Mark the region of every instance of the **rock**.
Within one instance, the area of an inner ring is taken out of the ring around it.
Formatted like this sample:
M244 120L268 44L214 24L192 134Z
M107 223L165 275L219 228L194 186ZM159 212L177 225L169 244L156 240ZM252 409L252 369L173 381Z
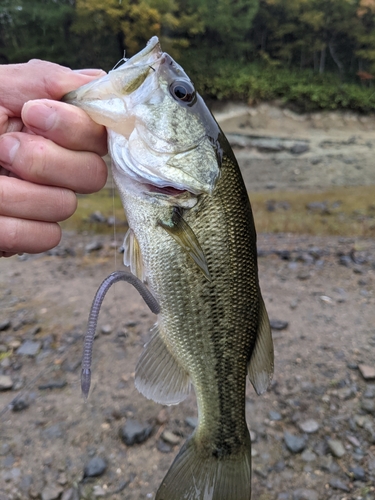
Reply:
M53 485L51 486L46 486L43 490L41 495L41 499L44 500L55 500L59 499L63 491L62 487L58 485Z
M113 329L111 325L107 324L105 325L103 325L100 330L103 335L108 335L112 333Z
M186 417L185 419L185 423L192 428L195 429L198 423L198 418L196 417Z
M136 420L128 419L126 423L120 430L120 437L127 446L131 446L135 444L140 444L147 440L150 436L153 430L152 426L146 423L142 423Z
M280 413L276 411L272 410L270 410L268 414L271 421L278 421L282 420L282 417Z
M274 319L270 319L270 325L272 330L278 330L278 331L286 329L288 327L289 323L286 321Z
M306 205L306 207L309 211L314 212L319 212L317 213L325 214L329 212L327 202L321 202L315 201L317 202L311 202Z
M42 384L41 383L38 387L39 390L56 389L60 389L64 388L67 384L67 381L64 379L58 379L54 380L51 380Z
M329 480L329 484L332 488L347 492L350 492L350 490L347 484L342 481L341 479L337 478L332 478Z
M11 326L11 321L8 319L7 319L0 322L0 331L4 331L8 330Z
M366 475L365 471L362 467L358 466L354 467L351 467L350 466L349 471L353 476L354 480L365 481L366 479Z
M375 401L371 399L363 399L361 402L361 408L366 412L371 414L375 416Z
M88 253L101 250L103 247L102 243L98 241L92 241L92 242L86 245L85 247L85 251Z
M63 496L62 494L61 500L79 500L79 495L76 489L74 488L69 488L68 490L64 491Z
M363 398L366 398L370 399L375 398L375 386L373 385L368 385L367 384L366 389L363 395Z
M300 142L296 142L290 149L290 151L292 154L299 155L304 153L308 151L309 149L309 145L306 143Z
M105 471L107 467L107 463L106 462L103 458L99 457L93 457L84 467L84 478L89 477L97 477L102 475Z
M21 396L15 400L12 404L12 406L11 408L13 412L19 412L24 410L28 408L29 406L29 402L27 397L25 396Z
M331 452L335 457L340 458L344 456L346 452L344 447L341 441L332 439L327 440L327 444Z
M358 367L360 372L362 376L365 380L375 380L375 368L374 366L370 366L363 364L359 364Z
M17 349L16 353L19 355L32 356L30 357L36 356L40 349L41 349L41 345L42 345L40 341L36 341L26 340L27 341L23 342L21 346Z
M172 450L173 449L171 445L162 440L158 440L157 445L157 450L161 452L162 453L170 453Z
M306 462L310 462L315 460L317 457L317 455L312 451L307 449L306 451L305 449L301 455L301 459Z
M311 434L309 433L314 433L318 431L320 427L318 423L318 422L312 419L308 419L310 420L307 420L298 424L301 430L306 433Z
M59 423L45 428L42 433L45 438L50 439L62 438L64 435L63 431Z
M4 391L12 389L12 388L14 384L10 376L4 375L0 375L0 391Z
M167 443L172 445L176 445L180 443L181 439L181 437L167 430L162 433L161 438Z
M317 492L315 490L303 488L299 488L299 489L293 491L293 500L319 500L319 496Z
M292 453L299 453L303 451L305 449L306 443L304 438L296 436L286 431L284 433L284 440L287 447Z
M105 223L107 219L106 218L100 211L96 211L91 214L90 213L89 220L90 222L94 222Z

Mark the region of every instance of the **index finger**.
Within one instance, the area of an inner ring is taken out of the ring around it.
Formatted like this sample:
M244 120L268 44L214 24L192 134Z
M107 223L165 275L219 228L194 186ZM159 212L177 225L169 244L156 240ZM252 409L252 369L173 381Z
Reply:
M4 65L0 65L0 87L1 93L0 100L0 104L6 105L12 116L20 117L22 107L24 103L30 100L43 98L55 100L59 100L68 92L77 88L94 79L104 75L104 71L97 69L93 69L74 71L69 68L50 62L34 59L27 63Z

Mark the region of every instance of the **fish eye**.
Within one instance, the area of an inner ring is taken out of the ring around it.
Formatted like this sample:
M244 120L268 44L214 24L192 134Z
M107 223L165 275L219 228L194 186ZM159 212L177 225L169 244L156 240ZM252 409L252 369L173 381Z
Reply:
M185 103L190 103L194 100L195 96L195 90L192 84L188 82L183 81L179 81L173 83L170 87L171 94L177 101L181 101Z

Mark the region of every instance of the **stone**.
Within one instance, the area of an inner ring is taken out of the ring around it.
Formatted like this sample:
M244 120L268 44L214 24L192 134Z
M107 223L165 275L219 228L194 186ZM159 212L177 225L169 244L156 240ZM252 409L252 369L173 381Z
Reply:
M41 495L41 499L44 500L55 500L59 499L63 491L63 487L56 485L52 485L50 486L46 486L43 490Z
M293 492L293 500L319 500L319 496L317 492L315 490L303 488L299 488Z
M317 457L317 455L312 451L307 449L306 451L305 449L301 455L301 459L306 462L310 462L315 460Z
M84 467L84 477L97 477L102 475L105 471L107 467L107 463L106 462L103 458L99 457L93 457Z
M198 418L196 417L186 417L185 419L185 423L189 426L194 429L197 427L198 422Z
M308 420L301 422L298 424L300 429L304 432L310 434L310 433L314 433L318 431L320 427L318 423L314 420L312 419L308 419Z
M172 445L176 445L180 443L181 439L180 436L178 436L175 434L167 430L162 433L161 438L167 443Z
M85 251L88 253L101 250L103 247L102 243L98 241L92 241L92 242L86 245L85 247Z
M147 440L150 436L153 430L152 426L146 423L142 423L136 420L128 419L126 423L120 430L120 437L127 446L131 446L135 444L140 444Z
M74 488L70 488L67 490L65 490L61 498L61 500L79 500L79 496L77 490Z
M0 322L0 331L4 331L8 330L11 326L11 321L8 319L7 319Z
M29 356L33 357L37 355L37 354L40 350L42 345L40 341L37 341L25 340L17 350L16 353L19 355Z
M60 389L64 388L67 384L67 381L64 379L58 379L54 380L51 380L47 382L40 384L38 387L39 390L56 389Z
M365 380L375 380L375 366L371 366L363 364L359 364L358 367L360 372L362 376Z
M56 424L45 428L42 433L45 438L50 439L62 438L64 434L60 424Z
M349 469L349 472L353 475L353 479L356 480L361 481L365 481L366 479L366 475L365 471L362 467L358 466L354 467L350 467Z
M18 398L12 403L11 408L13 412L19 412L24 410L28 408L29 407L29 403L28 398L24 396L21 396Z
M278 421L282 420L282 417L280 413L276 411L272 410L270 410L268 414L271 421Z
M289 323L286 321L274 319L270 319L270 325L272 330L278 330L278 331L286 329L288 327Z
M329 484L332 488L347 492L350 492L350 489L347 484L342 481L341 479L337 478L332 478L329 480Z
M305 143L301 142L297 142L290 148L290 152L295 155L300 155L308 151L309 149L309 145Z
M0 391L4 391L12 389L12 388L14 384L10 376L4 375L0 375Z
M107 324L101 327L101 330L100 330L103 335L110 335L112 333L113 329L111 325Z
M361 408L366 412L371 414L375 416L375 401L371 399L363 399L361 402Z
M299 453L303 451L305 449L306 443L304 438L296 436L286 431L284 433L284 440L287 447L292 453Z
M340 458L344 456L346 452L344 447L341 441L332 439L329 439L327 442L328 447L331 452L335 457Z

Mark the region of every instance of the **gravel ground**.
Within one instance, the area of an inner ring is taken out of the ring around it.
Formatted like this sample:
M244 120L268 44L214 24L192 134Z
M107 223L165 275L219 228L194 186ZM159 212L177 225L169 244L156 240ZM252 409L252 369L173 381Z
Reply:
M155 319L134 290L122 283L109 292L102 309L94 351L92 392L86 405L80 396L79 381L82 338L91 302L99 283L113 270L121 268L121 258L108 237L66 233L59 247L48 254L0 259L0 500L22 499L65 500L104 498L127 500L152 498L177 451L196 423L196 404L194 394L178 406L164 407L147 400L136 392L133 381L135 364ZM258 248L261 286L272 323L276 356L275 374L271 389L263 397L257 397L249 384L247 392L247 417L253 440L253 500L375 500L375 494L375 240L367 240L260 234ZM230 133L246 179L251 189L315 189L343 183L347 185L375 184L370 141L372 118L347 115L298 116L271 106L261 106L255 110L234 105L217 111L224 130ZM324 165L332 169L332 176L324 175Z

